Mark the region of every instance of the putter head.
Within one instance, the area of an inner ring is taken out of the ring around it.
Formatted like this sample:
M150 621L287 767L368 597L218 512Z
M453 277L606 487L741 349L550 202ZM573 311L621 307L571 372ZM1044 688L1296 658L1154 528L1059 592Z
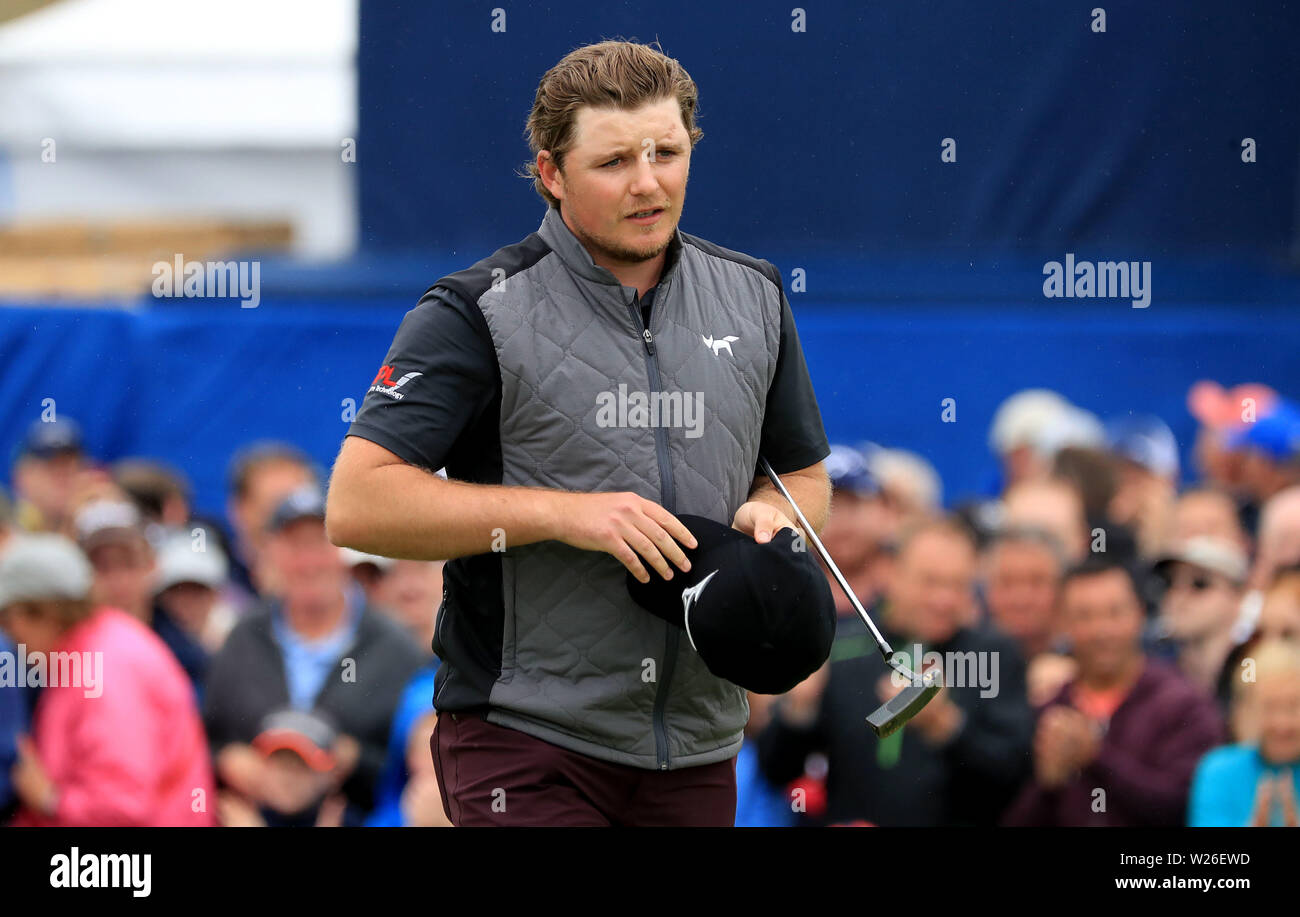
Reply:
M936 667L921 675L917 675L904 667L894 666L902 673L908 676L909 684L893 698L884 704L866 718L877 737L884 738L894 733L921 710L938 692L942 686L940 669Z

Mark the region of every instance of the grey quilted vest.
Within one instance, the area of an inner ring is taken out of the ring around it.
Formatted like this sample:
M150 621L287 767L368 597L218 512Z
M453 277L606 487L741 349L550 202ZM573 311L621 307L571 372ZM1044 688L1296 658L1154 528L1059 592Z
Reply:
M770 264L677 231L654 300L649 329L643 328L638 296L593 259L552 207L534 235L437 284L456 290L482 311L497 355L501 383L500 428L502 483L590 492L632 491L677 513L691 513L730 523L754 482L767 393L774 376L779 347L782 294L779 273ZM506 532L506 550L500 554L503 613L499 671L491 685L487 719L596 758L643 768L674 769L725 760L738 753L749 710L744 690L711 674L678 629L634 605L625 588L625 568L609 554L579 550L555 540L513 547ZM449 651L443 665L472 665Z

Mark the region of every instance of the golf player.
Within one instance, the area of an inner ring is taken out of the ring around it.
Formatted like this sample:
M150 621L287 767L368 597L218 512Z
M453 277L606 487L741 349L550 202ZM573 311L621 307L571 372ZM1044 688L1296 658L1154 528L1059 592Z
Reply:
M675 514L704 516L766 543L796 515L758 468L764 456L814 527L825 524L830 486L821 462L830 451L780 274L772 264L679 231L692 152L703 133L695 124L698 88L678 62L643 44L609 40L572 51L543 76L526 126L535 158L526 168L549 208L537 232L434 284L403 320L335 461L328 498L327 527L334 543L388 557L449 560L433 647L441 660L432 701L439 714L431 749L447 816L455 825L732 825L735 807L735 763L749 711L744 689L709 672L683 629L643 610L628 595L627 572L642 582L688 570L695 538Z

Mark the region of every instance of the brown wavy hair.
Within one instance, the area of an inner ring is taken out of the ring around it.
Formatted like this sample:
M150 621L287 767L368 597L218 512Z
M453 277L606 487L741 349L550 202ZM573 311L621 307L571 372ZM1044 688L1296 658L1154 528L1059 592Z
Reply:
M524 131L534 157L525 164L521 177L532 177L535 191L553 208L558 208L560 202L545 188L535 157L541 150L549 150L557 167L563 169L565 155L573 145L578 108L585 106L631 110L666 99L675 98L693 150L704 134L695 122L699 88L678 61L663 54L657 43L645 44L621 40L608 40L576 48L543 75Z

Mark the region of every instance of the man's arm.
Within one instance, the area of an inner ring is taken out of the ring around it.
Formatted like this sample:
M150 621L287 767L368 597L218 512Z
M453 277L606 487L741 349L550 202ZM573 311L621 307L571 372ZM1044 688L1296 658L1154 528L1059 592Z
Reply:
M358 436L347 437L335 463L327 496L326 525L332 543L387 557L429 560L449 559L553 539L582 549L609 552L645 583L650 579L642 560L670 579L669 561L683 571L690 568L679 543L695 548L695 538L677 518L654 502L629 492L587 494L542 488L473 484L445 479L406 462L386 448Z
M825 526L829 513L831 490L829 478L821 461L813 465L797 471L778 475L782 483L818 535ZM799 528L797 513L765 475L755 479L751 488L748 502L738 510L733 525L759 538L767 518L757 518L754 530L744 528L743 512L747 517L757 510L749 504L758 503L774 508L795 527Z

